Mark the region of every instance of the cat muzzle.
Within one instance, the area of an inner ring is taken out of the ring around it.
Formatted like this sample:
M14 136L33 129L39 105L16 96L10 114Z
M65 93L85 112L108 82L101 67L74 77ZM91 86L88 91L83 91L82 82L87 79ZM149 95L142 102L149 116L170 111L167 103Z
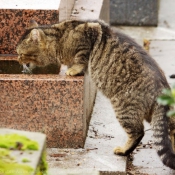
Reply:
M31 72L33 71L29 68L30 64L28 63L29 64L24 64L23 62L23 68L22 73L29 74L33 73Z

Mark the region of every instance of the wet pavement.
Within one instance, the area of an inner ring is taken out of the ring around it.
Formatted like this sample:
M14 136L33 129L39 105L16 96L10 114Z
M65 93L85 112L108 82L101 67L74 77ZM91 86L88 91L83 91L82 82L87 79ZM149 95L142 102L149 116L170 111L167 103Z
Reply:
M84 149L59 149L55 148L47 149L48 153L48 159L50 170L51 175L57 168L61 171L68 169L71 171L76 169L80 169L86 173L90 171L99 171L105 174L113 173L116 174L125 174L126 168L127 159L128 158L114 155L113 151L114 147L119 146L125 143L126 138L125 134L123 130L116 119L111 105L108 99L107 99L98 91L93 112L85 144Z

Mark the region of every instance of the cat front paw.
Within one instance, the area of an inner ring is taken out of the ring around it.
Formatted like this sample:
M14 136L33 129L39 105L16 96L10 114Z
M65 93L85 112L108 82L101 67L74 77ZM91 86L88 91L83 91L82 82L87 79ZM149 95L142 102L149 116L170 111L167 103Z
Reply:
M84 73L80 70L78 70L74 68L70 68L66 71L66 75L72 76L77 75L84 75Z
M114 149L114 154L122 156L126 156L126 151L121 147L117 147L115 148Z
M66 75L71 76L77 75L79 73L76 69L70 68L68 68L67 72L66 70Z

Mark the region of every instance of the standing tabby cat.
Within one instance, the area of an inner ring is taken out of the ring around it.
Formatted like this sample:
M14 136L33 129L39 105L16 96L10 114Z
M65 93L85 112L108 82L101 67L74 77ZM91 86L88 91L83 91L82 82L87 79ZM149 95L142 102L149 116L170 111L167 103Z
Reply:
M35 65L40 66L45 66L51 63L57 64L59 68L61 64L69 65L66 74L72 76L80 74L88 70L89 74L99 90L111 101L118 120L128 135L128 139L126 143L123 147L116 147L114 153L118 155L127 155L133 151L141 140L144 135L144 131L143 120L151 122L154 132L156 146L158 154L165 165L175 170L175 156L169 134L169 129L171 129L170 134L173 140L174 127L174 123L169 121L169 120L165 113L170 109L166 106L162 106L157 103L157 98L161 93L163 88L170 88L162 71L154 60L137 44L129 37L121 33L112 31L109 26L100 21L82 21L70 20L50 26L38 26L36 22L32 22L32 27L27 31L18 45L17 50L19 63L23 64L25 71L30 71Z

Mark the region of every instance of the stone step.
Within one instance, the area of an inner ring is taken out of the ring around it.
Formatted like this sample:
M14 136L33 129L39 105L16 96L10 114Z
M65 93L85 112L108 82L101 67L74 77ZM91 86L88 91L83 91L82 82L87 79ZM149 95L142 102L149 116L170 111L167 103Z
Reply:
M11 0L3 1L0 11L0 31L3 35L3 40L0 46L0 84L1 88L0 95L1 96L0 103L0 127L4 127L30 131L37 131L44 132L47 136L47 146L50 147L78 148L84 146L90 116L94 102L96 91L88 75L76 77L69 77L65 76L65 67L58 76L57 67L51 67L52 71L48 68L40 69L35 72L31 75L27 75L21 74L22 68L17 62L16 50L16 45L28 24L29 19L35 19L40 25L45 24L49 24L58 22L58 9L60 1L55 0L51 0L51 2L38 0L34 4L28 1L15 2ZM39 2L40 6L37 5Z
M34 74L30 75L22 74L13 74L14 69L15 57L12 63L7 63L6 65L11 65L10 70L12 74L4 74L1 71L0 78L0 84L1 88L0 95L0 127L10 128L38 132L44 132L47 136L47 147L65 147L76 148L84 146L90 116L94 102L95 92L90 79L88 75L76 77L65 76L65 69L59 74ZM0 57L0 62L3 61L5 67L5 61L9 62L9 60L2 57ZM17 63L16 68L20 67Z

